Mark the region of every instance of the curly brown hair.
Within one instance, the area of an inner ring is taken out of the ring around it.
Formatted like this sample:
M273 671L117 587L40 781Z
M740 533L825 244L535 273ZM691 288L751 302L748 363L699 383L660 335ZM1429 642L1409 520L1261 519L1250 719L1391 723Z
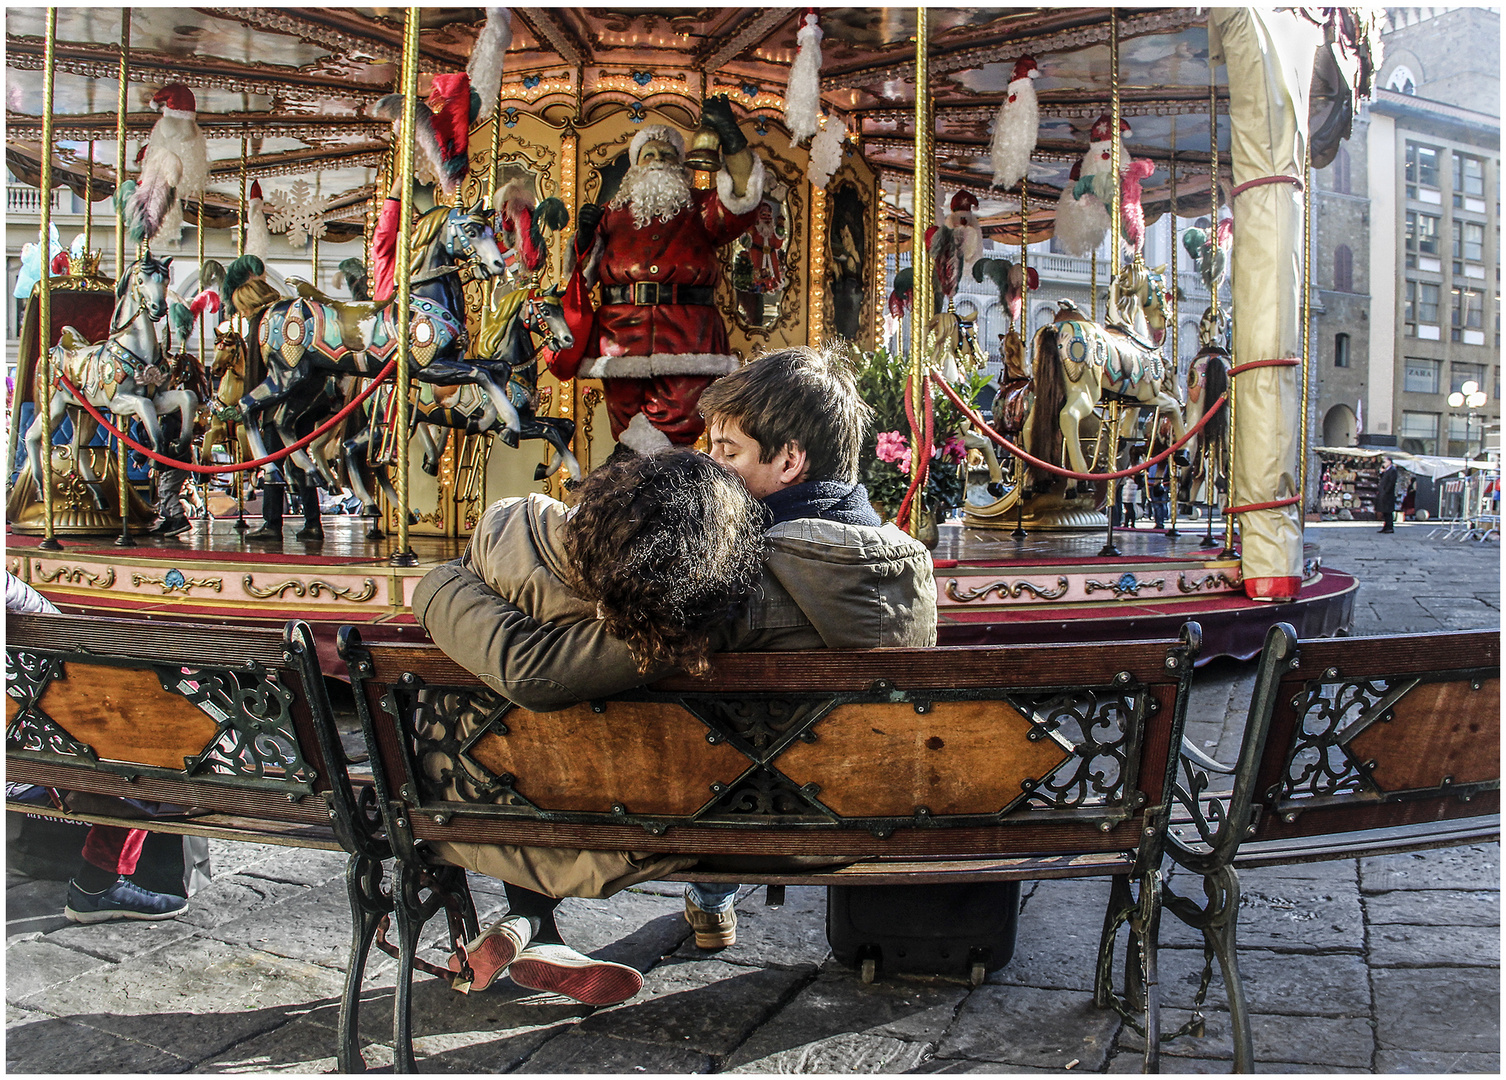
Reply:
M735 605L746 597L761 577L764 514L736 474L699 452L674 448L650 456L634 455L611 460L586 477L564 538L574 592L597 605L608 632L626 642L644 673L657 666L676 666L696 675L708 669L713 634L731 619Z

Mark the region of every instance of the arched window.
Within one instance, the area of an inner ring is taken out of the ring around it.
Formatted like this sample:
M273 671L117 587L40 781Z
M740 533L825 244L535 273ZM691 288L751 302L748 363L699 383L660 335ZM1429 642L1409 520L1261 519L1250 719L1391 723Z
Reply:
M1353 258L1351 249L1346 245L1341 244L1335 248L1333 258L1333 287L1335 291L1346 292L1353 292Z
M1334 350L1334 367L1339 368L1348 368L1350 364L1350 335L1346 333L1339 333L1335 335Z
M1387 83L1387 89L1395 91L1405 95L1416 95L1417 82L1410 69L1404 65L1399 65L1392 73Z
M1340 146L1332 164L1332 174L1333 190L1338 193L1351 194L1351 171L1350 158L1346 148Z

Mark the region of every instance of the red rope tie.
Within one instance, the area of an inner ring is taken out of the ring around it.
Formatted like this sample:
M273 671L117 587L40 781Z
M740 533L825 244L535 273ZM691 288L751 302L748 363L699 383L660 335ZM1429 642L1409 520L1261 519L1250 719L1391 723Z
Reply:
M1262 510L1273 509L1298 504L1301 500L1300 495L1286 498L1258 503L1248 504L1225 508L1224 514L1238 514Z
M1139 465L1108 473L1080 473L1054 465L1030 454L992 429L941 377L932 371L931 378L934 383L979 431L1014 455L1045 471L1072 479L1089 481L1118 479L1143 472L1165 460L1188 443L1206 425L1225 403L1226 395L1218 397L1194 426L1187 430L1183 437L1163 451Z
M1232 377L1251 369L1273 367L1291 367L1300 366L1301 362L1299 358L1275 358L1269 359L1252 361L1232 367L1228 370L1227 374Z
M370 384L338 412L308 435L291 445L257 460L226 466L208 466L185 462L163 456L137 442L111 424L97 409L86 401L83 396L65 375L59 372L56 377L94 420L126 445L159 464L193 473L218 475L245 471L278 461L307 446L332 429L365 402L396 368L397 361L393 358L375 377Z
M1293 185L1300 191L1304 190L1304 183L1299 177L1285 174L1277 174L1251 180L1236 186L1232 191L1231 199L1250 189L1271 184L1282 183L1289 183Z

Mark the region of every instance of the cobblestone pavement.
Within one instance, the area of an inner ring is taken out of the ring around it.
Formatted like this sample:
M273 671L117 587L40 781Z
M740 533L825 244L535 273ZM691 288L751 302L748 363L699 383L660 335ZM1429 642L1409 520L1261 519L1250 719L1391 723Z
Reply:
M791 888L782 908L765 907L763 889L746 888L739 900L739 944L719 954L703 954L689 941L676 886L654 882L604 901L566 901L561 928L578 948L646 970L645 991L624 1006L594 1010L499 982L490 991L463 997L422 976L413 997L420 1070L431 1072L926 1072L1139 1071L1139 1042L1112 1012L1094 1008L1089 990L1107 883L1048 881L1025 884L1015 958L976 989L948 980L884 978L869 987L831 958L825 938L823 890ZM333 1069L336 1018L349 932L341 855L215 842L214 880L174 922L72 926L62 919L63 883L7 877L6 1066L12 1072L319 1072ZM1241 963L1251 1003L1258 1070L1273 1072L1499 1072L1499 848L1489 845L1242 874ZM1401 526L1393 536L1348 523L1309 526L1327 561L1360 577L1355 634L1500 626L1499 545L1427 540L1428 526ZM1217 661L1198 675L1188 735L1210 753L1232 757L1249 697L1252 665ZM1200 943L1187 928L1168 915L1161 933L1163 1024L1168 1031L1186 1020L1203 962ZM1163 1072L1228 1072L1232 1055L1222 984L1215 973L1204 1037L1180 1039L1164 1048ZM366 985L362 1017L368 1068L390 1068L393 961L377 954ZM502 908L500 886L472 877L482 918ZM1200 896L1196 880L1172 874L1171 887Z

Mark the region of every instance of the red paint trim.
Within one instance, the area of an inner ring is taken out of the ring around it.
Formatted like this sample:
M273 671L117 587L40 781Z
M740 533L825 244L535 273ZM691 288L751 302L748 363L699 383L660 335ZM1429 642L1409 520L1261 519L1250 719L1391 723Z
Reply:
M1302 584L1300 576L1279 576L1281 577L1247 578L1244 583L1246 595L1255 600L1291 600L1297 596Z

